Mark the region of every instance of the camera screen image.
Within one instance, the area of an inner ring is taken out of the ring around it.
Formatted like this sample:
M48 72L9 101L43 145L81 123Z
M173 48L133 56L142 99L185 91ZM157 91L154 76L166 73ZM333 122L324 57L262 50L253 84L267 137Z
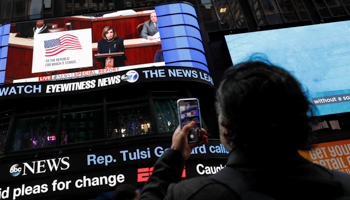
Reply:
M188 141L190 142L194 142L199 141L201 140L200 136L201 132L200 115L199 111L198 102L195 100L191 100L193 101L185 101L181 102L179 108L180 116L181 128L185 127L184 126L192 121L194 121L196 123L189 133L188 136Z

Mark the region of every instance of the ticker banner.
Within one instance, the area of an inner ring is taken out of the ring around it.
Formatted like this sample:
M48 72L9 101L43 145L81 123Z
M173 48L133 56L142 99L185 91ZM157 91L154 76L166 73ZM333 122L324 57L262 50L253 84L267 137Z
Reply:
M209 73L199 69L184 67L150 67L148 68L141 68L130 70L117 71L101 75L89 74L83 74L84 78L79 78L69 79L69 77L60 77L65 79L64 80L58 81L48 81L37 83L25 83L11 84L0 86L0 100L5 99L9 99L21 97L46 96L52 96L70 93L87 92L122 86L122 85L137 84L149 82L164 81L190 81L201 82L212 86L214 85L213 80Z
M158 142L130 147L130 145L112 147L107 149L103 148L93 149L81 149L75 152L69 151L54 155L39 156L32 158L8 160L0 163L0 199L15 199L19 200L58 197L75 194L95 193L113 190L118 184L127 183L139 186L143 186L153 171L153 167L158 158L171 146L171 142ZM193 149L190 158L186 163L182 176L184 178L189 178L214 174L224 168L229 153L220 142L219 140L211 140L208 144L202 145Z
M340 140L342 141L337 141L317 144L312 150L308 151L299 151L300 154L307 159L315 163L325 167L332 170L338 170L350 174L350 140Z

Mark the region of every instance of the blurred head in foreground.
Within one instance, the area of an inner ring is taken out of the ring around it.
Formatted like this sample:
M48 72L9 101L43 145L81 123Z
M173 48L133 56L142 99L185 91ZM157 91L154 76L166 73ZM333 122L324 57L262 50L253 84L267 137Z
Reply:
M254 56L249 61L237 64L231 67L226 71L223 79L217 91L216 100L216 110L217 110L221 141L229 151L235 148L248 150L271 149L281 148L290 149L310 149L310 140L313 136L310 126L313 120L312 116L314 107L303 91L300 83L287 71L266 61L256 61Z

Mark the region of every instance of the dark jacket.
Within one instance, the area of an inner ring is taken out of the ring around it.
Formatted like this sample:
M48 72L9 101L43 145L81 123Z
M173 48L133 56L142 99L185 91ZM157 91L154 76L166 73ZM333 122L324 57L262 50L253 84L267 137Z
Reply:
M120 37L117 37L110 41L109 41L105 39L102 39L98 41L98 53L108 53L119 52L123 52L125 51L124 46L124 39ZM125 66L124 58L120 57L114 57L114 67L123 66ZM102 69L106 68L105 67L105 62L106 58L99 58L96 60L102 62Z
M257 152L256 155L246 155L242 152L234 150L230 154L226 166L234 168L241 173L252 190L260 192L276 199L334 199L343 195L343 190L341 185L336 182L332 181L332 172L301 157L298 153L287 155L288 153L282 157L274 157L275 159L268 160L262 153ZM189 199L193 200L214 199L229 199L231 200L240 199L236 193L224 185L209 178L201 177L185 180L180 182L181 173L184 166L184 160L179 152L174 150L167 150L164 154L156 163L152 174L145 186L141 195L140 200L151 199L155 200L160 199L184 200Z

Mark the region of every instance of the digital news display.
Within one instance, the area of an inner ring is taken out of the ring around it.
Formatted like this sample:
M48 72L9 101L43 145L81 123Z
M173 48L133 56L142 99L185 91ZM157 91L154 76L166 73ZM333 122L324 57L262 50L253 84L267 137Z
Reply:
M349 80L350 72L348 65L350 62L350 39L348 36L350 32L350 21L340 22L291 28L230 35L225 36L226 41L231 57L233 64L248 60L253 54L264 54L272 64L282 67L292 73L302 84L310 99L317 107L316 115L327 115L346 112L350 112L350 84Z
M12 24L8 38L9 46L7 58L5 84L16 83L61 80L100 75L106 73L127 70L163 66L193 68L199 69L209 73L195 8L191 5L186 3L175 3L166 5L157 6L153 9L124 10L97 16L72 16L55 19L43 20ZM151 16L154 11L157 16L156 21L151 21ZM149 30L148 34L151 38L144 37L143 29ZM107 31L112 31L114 38L107 38ZM104 30L108 25L116 31L110 29ZM153 33L151 29L157 29Z
M19 160L11 160L0 163L0 171L1 175L0 188L0 199L14 199L18 200L35 199L49 199L53 197L60 199L72 197L72 195L79 195L80 199L91 199L89 198L82 198L81 194L91 194L91 197L100 192L109 191L114 191L117 186L125 183L134 185L142 188L152 173L154 164L159 157L172 145L168 142L163 142L157 141L146 144L140 144L136 146L127 145L105 149L96 149L84 152L83 151L66 153L65 155L53 155L37 158L27 158ZM183 169L182 178L190 178L200 176L208 176L216 173L225 167L226 160L229 152L224 147L219 140L211 140L209 143L193 148L191 152L191 157L187 160L185 168Z

